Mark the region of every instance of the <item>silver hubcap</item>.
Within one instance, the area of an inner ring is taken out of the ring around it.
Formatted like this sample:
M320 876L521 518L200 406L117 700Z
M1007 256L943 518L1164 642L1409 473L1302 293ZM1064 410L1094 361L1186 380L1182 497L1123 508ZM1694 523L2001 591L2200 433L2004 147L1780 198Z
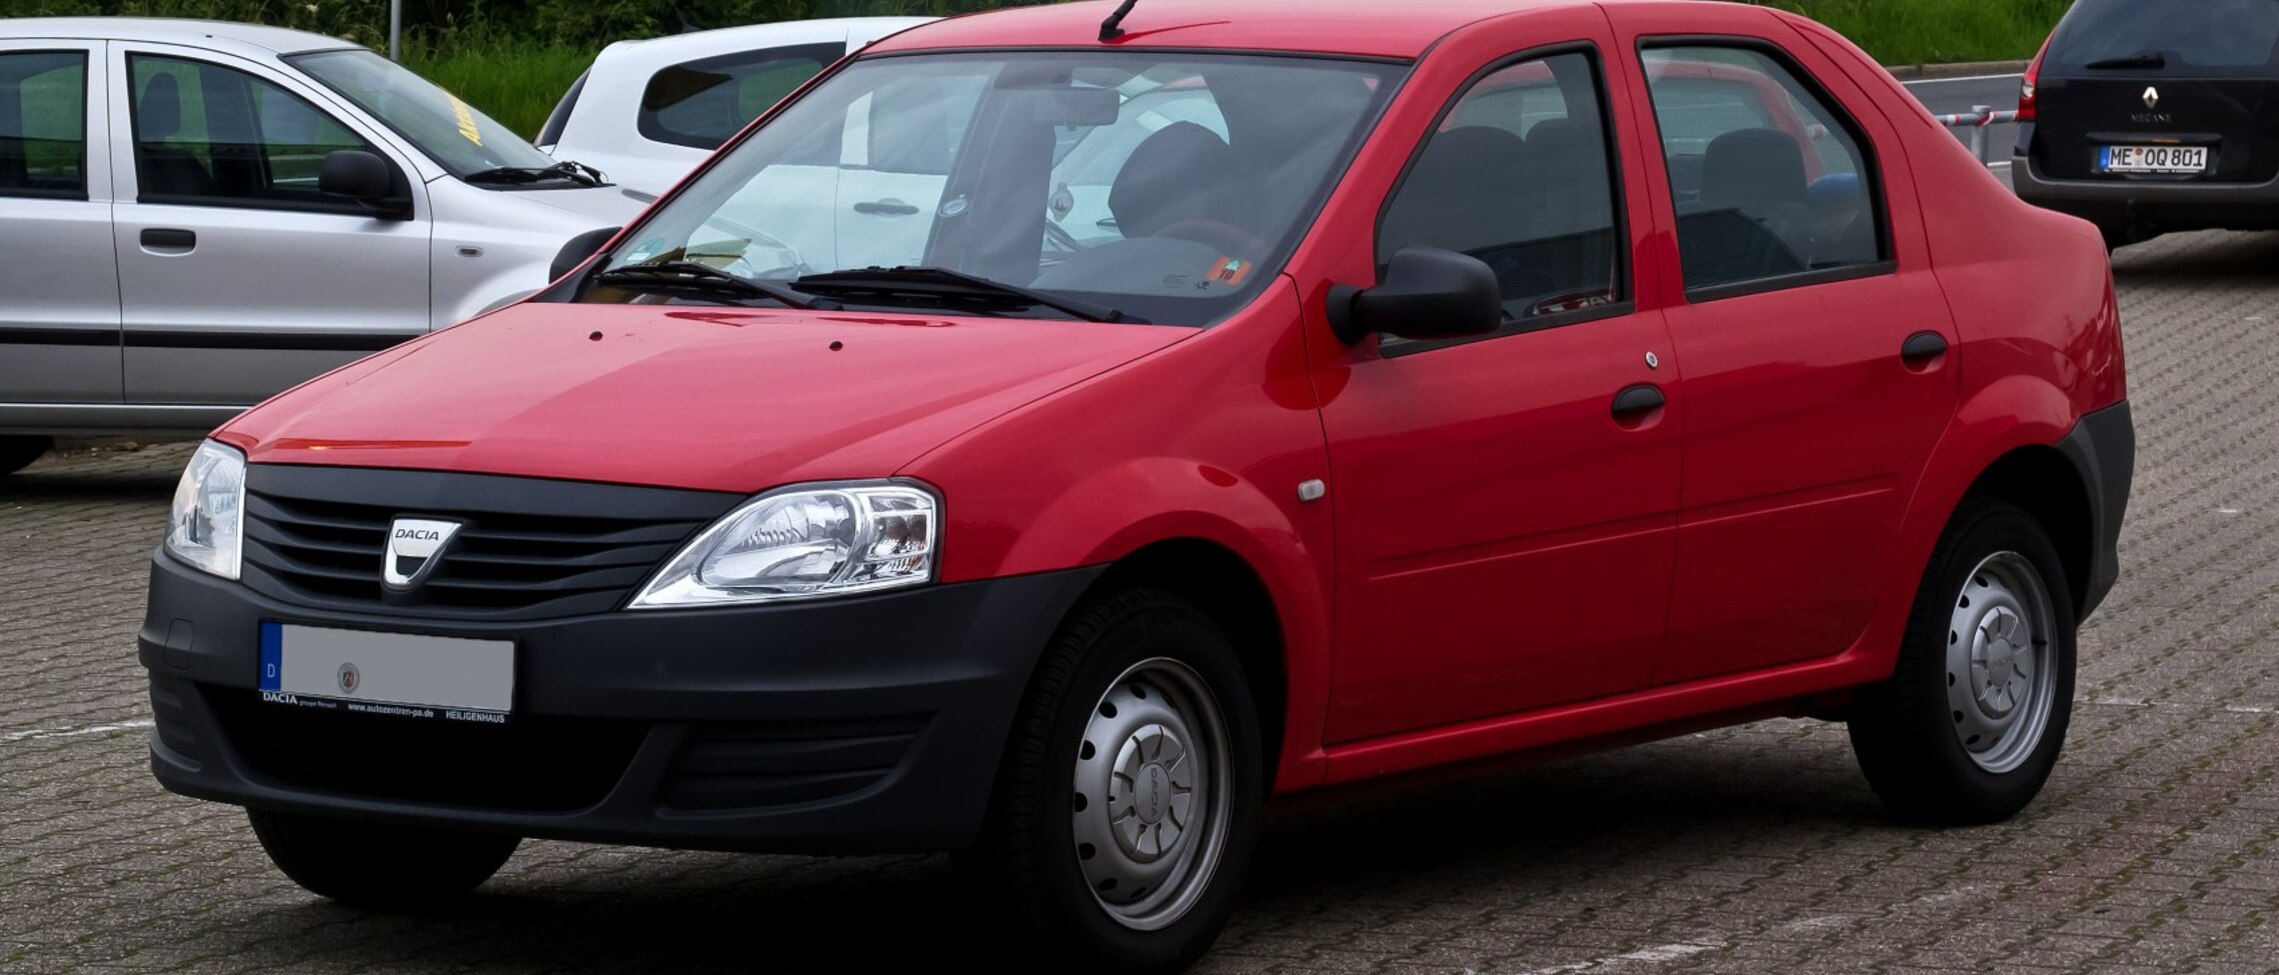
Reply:
M2023 763L2040 742L2048 724L2054 693L2055 670L2051 641L2055 628L2054 611L2040 574L2026 558L2012 551L1989 556L1968 576L1951 611L1946 658L1948 699L1956 736L1975 764L1991 773L2009 772Z
M1182 918L1208 886L1223 851L1227 823L1229 739L1215 698L1192 668L1169 658L1154 658L1135 665L1113 682L1091 713L1079 750L1073 778L1074 837L1079 866L1098 903L1119 923L1136 930L1156 930Z

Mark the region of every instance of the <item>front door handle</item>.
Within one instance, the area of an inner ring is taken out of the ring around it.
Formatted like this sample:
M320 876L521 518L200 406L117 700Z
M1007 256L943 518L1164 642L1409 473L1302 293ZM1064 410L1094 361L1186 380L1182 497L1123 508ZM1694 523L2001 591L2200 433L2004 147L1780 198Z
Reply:
M876 215L911 215L920 212L920 207L890 198L878 201L854 203L852 209L858 213Z
M150 249L178 253L185 253L195 248L197 240L196 234L192 231L184 229L162 228L145 228L140 233L140 241L143 247Z
M1638 419L1666 405L1666 397L1660 388L1651 384L1637 384L1622 389L1613 399L1611 413L1616 420L1626 422Z
M1933 331L1922 331L1909 336L1903 343L1900 355L1902 362L1911 368L1922 368L1949 350L1949 343L1940 333Z

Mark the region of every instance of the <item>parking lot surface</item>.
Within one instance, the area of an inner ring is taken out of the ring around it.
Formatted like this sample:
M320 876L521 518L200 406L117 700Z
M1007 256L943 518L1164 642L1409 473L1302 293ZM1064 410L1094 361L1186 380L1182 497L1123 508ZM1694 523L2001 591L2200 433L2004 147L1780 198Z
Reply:
M2010 824L1940 832L1893 824L1858 775L1839 725L1775 721L1480 777L1369 791L1277 809L1245 908L1200 972L1578 973L2077 972L2261 973L2279 971L2279 389L2268 368L2279 331L2279 235L2204 234L2163 239L2117 255L2141 452L2118 589L2083 632L2078 703L2068 748L2042 798ZM943 858L817 860L531 843L472 900L421 917L379 916L338 908L299 891L268 866L236 809L165 794L147 772L148 707L133 650L146 568L186 446L62 453L0 483L0 972L927 972L996 969L968 938L966 911Z

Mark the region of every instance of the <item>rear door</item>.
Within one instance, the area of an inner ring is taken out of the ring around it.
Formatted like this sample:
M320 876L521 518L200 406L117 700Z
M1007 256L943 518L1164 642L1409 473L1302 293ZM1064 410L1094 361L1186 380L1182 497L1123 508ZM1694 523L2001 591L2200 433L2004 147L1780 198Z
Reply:
M120 402L120 308L111 243L110 143L104 124L103 42L0 40L0 404L116 404Z
M2182 181L2262 183L2279 176L2279 106L2279 0L2204 0L2183 5L2135 0L2080 0L2055 32L2043 62L2035 94L2038 119L2031 149L2037 170L2053 178L2167 182Z
M1731 7L1610 7L1657 129L1654 188L1674 215L1679 303L1665 313L1683 372L1684 458L1669 641L1653 682L1670 684L1842 653L1859 638L1884 587L1914 574L1888 562L1914 481L1956 406L1952 321L1929 262L1906 161L1890 123L1873 109L1843 71L1770 13L1760 13L1761 32L1733 36ZM1701 81L1746 78L1705 95Z
M423 185L408 180L417 218L380 220L353 202L327 196L315 188L322 158L337 148L370 150L405 172L409 163L381 139L283 72L217 53L165 45L112 43L111 127L121 147L120 191L113 222L124 338L124 390L130 403L247 405L353 359L427 332L430 322L430 239L432 226Z

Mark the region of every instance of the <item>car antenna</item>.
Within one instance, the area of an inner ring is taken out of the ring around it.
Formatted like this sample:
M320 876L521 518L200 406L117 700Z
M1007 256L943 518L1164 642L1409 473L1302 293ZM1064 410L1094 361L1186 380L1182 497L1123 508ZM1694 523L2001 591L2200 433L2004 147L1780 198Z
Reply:
M1124 34L1120 25L1123 20L1135 7L1137 0L1125 0L1101 23L1098 39L1103 42L1110 41Z

